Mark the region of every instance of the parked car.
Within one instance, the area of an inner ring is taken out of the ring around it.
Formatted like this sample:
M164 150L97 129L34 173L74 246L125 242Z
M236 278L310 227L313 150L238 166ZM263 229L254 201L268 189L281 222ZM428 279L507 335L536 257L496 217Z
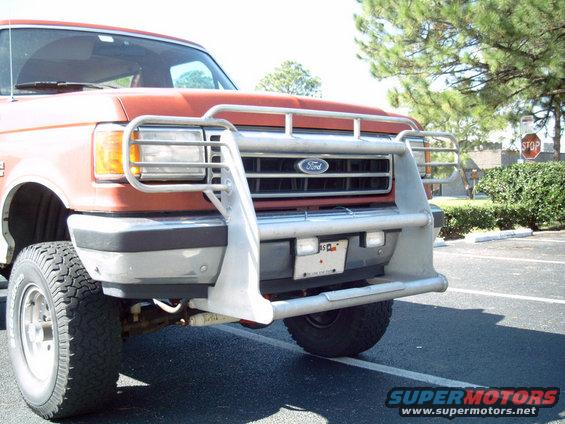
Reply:
M443 219L441 210L429 205L424 185L441 181L430 177L433 166L455 166L457 162L439 165L429 159L434 151L457 153L457 146L451 134L424 132L413 119L378 109L286 95L240 92L218 64L200 45L171 37L118 28L56 22L18 21L0 23L0 205L2 216L0 263L9 283L7 303L8 348L18 384L26 403L39 415L52 420L98 409L115 391L123 339L174 324L198 326L237 322L256 329L281 318L295 341L308 352L328 357L359 354L377 344L390 322L393 298L447 289L447 280L433 268L432 244Z

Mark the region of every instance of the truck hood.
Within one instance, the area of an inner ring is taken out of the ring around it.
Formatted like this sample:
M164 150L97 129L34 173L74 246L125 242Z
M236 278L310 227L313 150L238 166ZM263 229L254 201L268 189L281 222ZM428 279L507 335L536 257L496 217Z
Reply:
M354 105L311 98L271 93L249 93L237 91L169 89L135 89L117 93L121 101L128 119L147 114L156 114L170 116L187 116L196 117L201 116L214 106L220 104L228 104L261 106L319 110L401 117L405 116L385 112L381 109ZM216 117L226 119L238 126L284 127L284 116L246 113L220 113ZM295 128L342 130L352 130L353 125L351 120L296 116L293 121ZM399 124L362 122L362 131L386 133L396 133L409 128L407 125Z
M65 94L34 96L20 96L16 102L0 102L0 133L50 127L127 121L141 115L154 115L200 117L216 104L232 104L307 109L402 117L406 116L386 112L381 109L322 100L318 99L270 93L248 93L235 91L174 89L143 88L128 88L130 89L90 91ZM271 115L243 113L221 113L215 117L226 119L238 126L269 127L284 127L284 117L279 115ZM296 116L293 123L295 128L353 131L353 124L351 120L328 118L302 117ZM410 127L404 124L362 122L362 131L395 134Z

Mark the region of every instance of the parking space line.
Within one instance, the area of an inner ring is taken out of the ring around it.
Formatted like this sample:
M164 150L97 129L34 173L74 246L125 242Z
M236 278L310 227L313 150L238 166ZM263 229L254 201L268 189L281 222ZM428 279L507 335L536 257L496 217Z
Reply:
M520 262L543 263L565 265L565 261L547 260L524 258L505 257L490 255L478 255L462 253L448 252L444 250L437 250L436 254L440 252L443 254L462 257L481 259L490 259L512 261Z
M565 304L565 300L559 299L546 298L529 296L510 294L495 292L477 290L465 289L461 288L449 287L448 290L450 292L454 292L472 294L513 299L532 301L557 304Z
M303 355L307 355L326 360L373 371L439 386L452 387L485 387L478 385L461 381L448 379L431 375L393 367L349 357L333 358L327 358L307 353L297 346L293 344L229 326L225 325L220 325L211 327L227 333L252 340L256 342L265 344Z
M565 243L565 240L550 239L542 238L523 238L519 240L522 241L539 242L558 243Z

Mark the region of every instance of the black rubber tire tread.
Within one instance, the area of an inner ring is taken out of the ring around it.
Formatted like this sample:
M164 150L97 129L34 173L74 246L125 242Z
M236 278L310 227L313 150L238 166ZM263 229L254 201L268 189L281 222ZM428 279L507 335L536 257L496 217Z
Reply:
M383 337L389 324L392 313L393 300L388 300L381 302L341 309L339 314L335 321L325 328L320 328L313 325L307 320L305 316L301 316L284 319L284 323L288 331L297 344L306 351L319 356L328 357L354 356L371 348Z
M121 361L121 353L122 343L118 301L103 294L100 283L92 280L82 264L70 242L50 242L33 245L26 248L20 253L13 267L12 276L17 275L19 265L30 260L40 269L48 284L54 305L59 339L58 371L56 383L48 401L41 405L28 404L37 414L47 419L57 419L87 413L100 408L115 394Z

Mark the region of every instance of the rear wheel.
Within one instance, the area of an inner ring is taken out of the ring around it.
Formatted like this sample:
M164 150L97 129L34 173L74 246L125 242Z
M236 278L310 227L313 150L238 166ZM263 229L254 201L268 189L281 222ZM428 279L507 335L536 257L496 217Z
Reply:
M88 412L100 407L114 392L119 373L121 344L121 327L119 319L119 306L117 300L104 296L99 283L92 280L82 265L70 242L51 242L30 246L22 251L14 264L9 283L7 306L7 325L10 355L20 391L28 405L39 415L48 419L65 417Z
M385 333L391 319L393 300L388 300L381 302L290 318L284 320L285 326L296 343L308 352L317 355L328 357L350 356L358 354L371 348L380 340Z

